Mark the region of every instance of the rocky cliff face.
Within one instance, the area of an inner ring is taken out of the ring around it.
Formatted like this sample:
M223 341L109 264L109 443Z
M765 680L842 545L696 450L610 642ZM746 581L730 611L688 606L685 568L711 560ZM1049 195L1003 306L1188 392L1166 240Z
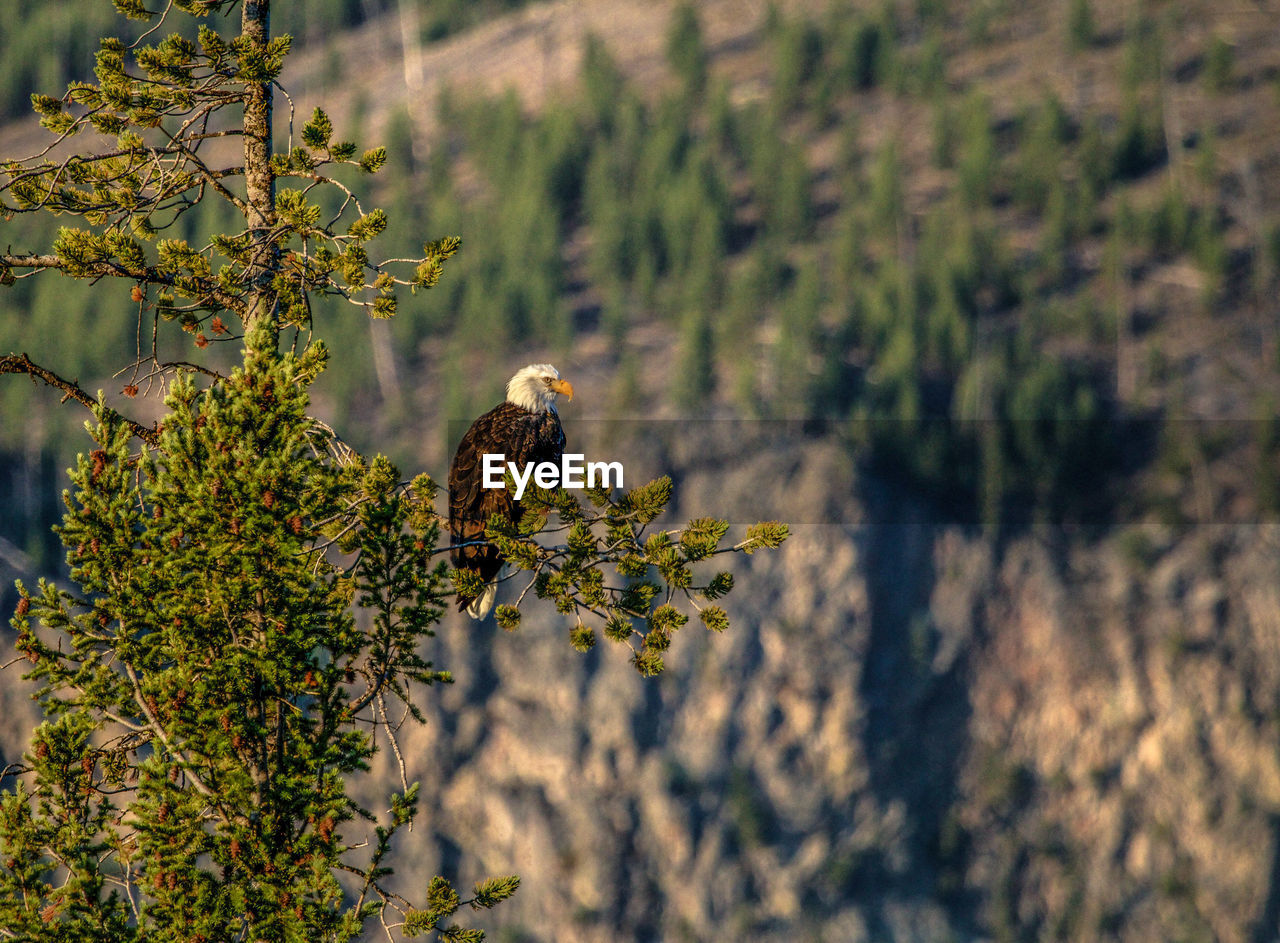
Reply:
M1274 940L1277 934L1277 711L1280 602L1275 526L1204 526L1177 535L1153 528L1132 530L1104 546L1052 548L1027 539L1010 548L994 576L985 641L976 654L970 687L972 745L954 812L957 834L967 837L966 877L985 893L987 924L993 930L1067 938Z
M456 686L424 695L431 723L405 737L411 776L422 778L427 817L403 847L401 880L415 882L441 869L465 881L490 873L520 872L522 891L493 916L512 940L968 940L972 939L1273 940L1277 928L1277 834L1280 830L1280 578L1276 528L1203 526L1180 534L1142 526L1097 543L1058 529L1013 537L997 548L970 530L931 523L928 511L879 485L857 484L832 446L791 442L730 464L755 490L727 489L707 472L688 474L679 492L687 508L713 488L731 508L763 503L812 521L808 501L824 499L836 524L802 523L780 553L755 556L738 573L729 633L713 638L691 625L673 643L666 674L645 682L607 640L586 656L572 652L555 617L528 618L516 635L456 620L438 638L437 662L459 675Z

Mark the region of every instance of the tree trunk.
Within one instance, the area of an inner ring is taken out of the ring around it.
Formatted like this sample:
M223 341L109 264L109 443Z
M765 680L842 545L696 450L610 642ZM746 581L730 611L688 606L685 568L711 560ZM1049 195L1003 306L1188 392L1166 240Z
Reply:
M261 323L272 325L273 349L275 333L273 322L275 297L271 284L276 262L270 232L276 222L274 206L274 177L271 170L273 85L269 82L246 82L244 105L244 153L248 211L245 217L255 246L248 275L251 290L245 324L246 334ZM270 36L270 0L244 0L242 7L242 35L265 53Z

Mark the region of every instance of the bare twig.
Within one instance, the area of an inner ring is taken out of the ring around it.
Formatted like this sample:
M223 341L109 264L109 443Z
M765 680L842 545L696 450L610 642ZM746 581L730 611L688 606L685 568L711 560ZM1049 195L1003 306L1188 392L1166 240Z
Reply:
M64 400L73 399L92 410L98 407L98 402L79 386L76 382L67 380L31 361L27 354L0 356L0 374L26 374L64 392ZM159 444L159 432L153 428L148 428L133 420L127 418L109 407L103 407L110 417L124 424L135 435L151 446Z
M395 735L395 730L391 725L387 717L384 698L381 690L378 690L375 699L378 713L382 724L386 729L387 735L397 762L402 789L407 792L409 787L407 781L406 765ZM412 822L409 829L412 830Z

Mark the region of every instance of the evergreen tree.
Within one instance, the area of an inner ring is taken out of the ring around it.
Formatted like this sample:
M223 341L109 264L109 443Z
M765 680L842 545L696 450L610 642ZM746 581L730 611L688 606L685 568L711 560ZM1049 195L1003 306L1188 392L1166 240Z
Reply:
M1090 0L1071 0L1068 12L1067 29L1069 51L1078 52L1092 45L1095 39L1095 27Z
M773 103L780 116L786 116L800 106L806 85L813 79L822 55L822 35L814 24L803 18L780 22L774 41L774 55L775 73L773 89Z
M674 11L666 42L666 56L668 62L682 83L685 94L693 99L700 99L705 89L708 70L708 56L704 43L702 30L695 3L683 2Z
M1231 44L1220 35L1214 35L1210 41L1205 54L1205 87L1212 94L1222 94L1230 89L1234 64L1234 50Z
M426 244L417 258L376 263L367 248L389 222L382 209L365 209L338 167L375 173L387 154L335 139L331 120L317 108L288 153L273 153L273 92L289 49L288 36L271 36L268 0L178 0L156 15L136 0L114 0L119 11L154 25L137 43L103 39L94 83L73 83L63 97L33 96L43 123L64 144L88 129L116 139L112 150L3 163L0 215L52 211L69 218L48 253L7 251L0 259L0 283L54 270L103 292L123 278L143 331L192 335L190 359L162 359L157 345L127 366L126 398L165 391L163 420L148 427L23 354L0 357L0 373L23 373L50 385L92 410L94 448L77 462L61 528L74 592L47 582L23 587L12 622L46 716L23 760L0 772L0 928L24 940L348 940L375 919L411 937L435 930L446 940L479 940L484 934L452 922L461 905L487 909L516 891L514 876L481 881L467 900L438 877L412 902L385 889L394 835L415 816L417 789L404 770L381 818L351 802L347 787L383 741L400 755L387 715L392 701L416 717L415 689L451 679L417 653L453 594L476 589L443 562L434 483L423 474L407 485L387 459L363 459L307 412L308 388L328 362L327 346L311 337L311 299L329 294L390 318L399 288L430 289L460 244L454 237ZM569 641L580 650L595 643L595 626L630 650L639 673L656 674L688 603L715 632L728 624L715 600L733 586L727 572L696 581L695 565L721 554L777 546L787 535L782 524L756 525L734 546L721 547L728 525L710 518L649 532L670 498L670 481L661 480L619 496L592 491L587 506L569 493L533 495L520 531L496 517L487 532L516 566L532 574L526 589L574 618ZM239 223L200 246L187 240L187 214L210 198L228 203ZM214 164L208 142L234 136L244 143L240 161ZM199 21L198 40L177 33L146 43L186 14ZM238 367L224 371L210 347L239 346ZM213 27L239 4L239 32L225 37ZM499 623L512 629L521 615L517 604L499 609ZM366 820L374 839L360 842L356 820ZM537 539L553 513L562 522Z

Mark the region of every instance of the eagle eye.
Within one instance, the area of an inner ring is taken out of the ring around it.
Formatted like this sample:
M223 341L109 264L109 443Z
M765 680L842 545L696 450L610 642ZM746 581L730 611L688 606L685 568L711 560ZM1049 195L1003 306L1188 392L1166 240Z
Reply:
M552 380L550 376L545 376L541 379L543 379L546 386L550 387Z

